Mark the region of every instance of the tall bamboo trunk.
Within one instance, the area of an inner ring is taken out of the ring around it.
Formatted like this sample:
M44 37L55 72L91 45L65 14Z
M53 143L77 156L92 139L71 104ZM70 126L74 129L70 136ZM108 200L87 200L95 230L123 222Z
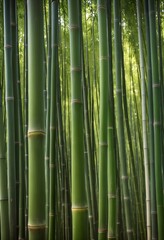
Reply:
M149 125L149 148L150 168L150 183L151 203L151 217L152 233L152 237L153 239L157 239L157 227L156 200L155 180L154 158L154 141L153 122L153 102L152 83L152 78L151 61L150 42L150 30L149 21L148 4L148 0L146 0L145 3L145 17L146 31L146 35L147 55L147 66L148 86L148 105Z
M7 240L10 238L9 233L9 227L8 208L8 201L7 182L7 164L6 160L5 143L6 145L5 138L5 133L2 107L2 89L0 89L0 208L1 220L0 227L1 225L0 236L1 236L0 239Z
M81 79L82 75L81 50L81 37L79 16L80 16L80 0L69 0L68 3L69 21L70 43L71 70L71 138L72 136L71 143L72 163L71 161L72 167L72 226L73 230L72 232L73 236L73 240L82 240L87 239L87 207L86 200L85 177L85 171L84 148L84 142L83 130L84 126L83 121L83 115L82 92L82 88Z
M99 206L98 233L98 239L101 240L106 239L107 235L107 145L107 130L108 108L108 83L109 73L108 52L107 21L107 9L106 11L107 5L106 7L107 1L105 0L98 0L97 5L98 3L98 19L99 41L99 53L100 75L100 121L99 125L100 129L99 130Z
M43 63L44 57L44 45L43 22L43 0L29 0L27 5L28 19L28 70L29 68L28 77L28 95L29 99L28 106L28 135L29 157L29 216L28 220L29 238L31 240L45 240L45 181L44 158L44 134L45 136L44 127L44 98L43 94L44 86L44 67Z
M118 142L119 150L120 166L120 170L122 186L122 192L123 196L124 206L126 225L127 238L129 239L133 239L132 217L131 206L129 191L128 181L127 162L125 143L124 127L123 122L123 117L122 98L122 94L121 73L121 39L120 18L120 1L118 0L114 0L114 18L115 48L115 55L116 77L116 90L117 96L116 100L117 120Z
M56 224L55 223L55 216L57 216L57 209L55 209L56 204L57 200L56 176L57 172L57 161L56 156L57 158L56 149L56 141L57 119L57 108L56 99L57 99L56 95L57 91L56 92L57 78L57 68L58 60L57 62L58 52L58 1L56 0L51 2L51 24L52 28L51 33L51 84L50 108L50 169L49 176L50 174L49 182L50 186L49 187L49 240L54 239L55 237L55 232L57 232L57 229L55 229Z
M108 33L109 51L108 56L109 54L109 95L108 102L109 100L108 113L108 163L107 167L108 171L108 178L107 176L108 182L108 231L107 238L110 239L116 239L116 192L117 188L116 183L116 172L117 168L116 157L115 151L116 153L115 128L114 105L113 86L112 57L112 6L112 2L108 1L107 0L108 12Z
M27 24L27 0L25 0L24 3L24 9L25 13L24 18L24 91L24 114L24 134L25 152L25 192L25 239L28 239L28 43Z
M143 53L143 42L142 38L143 38L142 34L141 23L140 1L138 0L136 1L137 7L137 11L138 29L139 49L140 60L140 64L141 82L141 86L142 114L142 122L143 142L144 157L145 173L145 178L146 202L146 219L147 235L147 239L150 240L151 238L151 220L150 201L150 197L149 178L149 166L148 151L147 132L147 126L146 107L146 95L145 76L144 56Z
M161 169L162 164L161 153L162 149L161 148L161 123L162 119L161 112L161 102L160 104L161 98L161 89L159 77L158 66L157 44L156 29L156 24L155 5L155 1L153 0L148 0L149 6L149 12L150 34L151 56L152 77L153 97L154 120L154 141L155 173L156 193L157 211L158 233L158 238L159 240L163 239L164 233L163 220L164 216L163 195L162 170L161 172Z
M8 200L9 206L9 221L10 235L10 239L12 240L16 239L16 225L17 221L16 204L16 179L15 158L15 140L14 107L14 93L13 86L12 65L12 48L11 31L10 20L11 22L10 15L10 0L6 0L5 2L4 0L4 43L5 69L5 73L6 101L6 108L7 130L7 158L8 180L8 194L9 202Z

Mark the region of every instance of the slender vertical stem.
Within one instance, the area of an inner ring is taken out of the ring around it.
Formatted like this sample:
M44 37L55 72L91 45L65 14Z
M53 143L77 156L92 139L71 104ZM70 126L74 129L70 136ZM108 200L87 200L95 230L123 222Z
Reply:
M11 36L10 15L10 0L5 0L4 3L4 41L5 71L6 93L6 103L7 133L7 158L8 180L8 192L9 202L8 200L9 206L9 221L10 235L10 239L12 240L16 239L16 225L17 221L16 206L16 179L15 158L15 134L14 113L14 93L13 86L12 65L12 43Z
M158 232L158 239L161 240L163 239L164 233L163 221L164 217L163 194L162 172L161 169L162 164L161 153L162 149L161 140L161 123L162 119L161 112L161 89L159 77L158 66L157 44L156 29L156 18L155 5L155 1L153 0L148 0L149 6L149 12L150 34L151 56L152 77L153 91L153 98L154 120L154 146L155 168L155 174L156 192L157 210Z
M144 156L145 174L145 185L146 195L145 193L146 201L146 217L147 235L147 239L150 240L151 238L151 220L150 201L150 197L149 178L149 166L148 151L147 132L147 126L146 107L146 99L145 72L144 60L143 49L142 31L141 26L141 15L140 10L141 12L140 6L140 2L141 1L137 0L136 4L137 6L137 11L138 29L139 49L140 60L140 64L141 82L141 88L142 108L142 123L143 143Z
M80 14L80 0L69 0L68 3L69 23L70 43L71 72L71 133L71 137L72 169L72 216L73 240L82 240L87 239L87 207L86 200L85 177L85 162L84 153L83 126L84 128L83 119L82 89L81 78L82 77L81 48L81 31L79 18Z
M44 46L43 23L43 0L29 0L27 5L28 9L28 65L29 69L28 80L28 95L29 99L28 110L28 135L29 157L29 217L28 221L29 237L30 240L45 240L45 182L44 157L44 134L45 136L44 127L45 123L44 118L44 98L43 94L44 86Z
M0 224L1 228L0 233L1 239L6 240L10 239L9 232L9 227L8 208L8 201L7 182L7 166L5 148L5 143L6 145L5 138L5 132L3 119L2 104L2 90L0 87L0 206L1 222Z
M57 229L55 229L56 224L55 223L55 212L57 216L57 212L56 206L57 198L57 185L55 181L56 177L55 176L57 173L57 163L56 156L57 158L56 148L56 144L57 122L57 112L54 110L57 109L57 105L56 101L57 99L56 95L57 91L56 92L57 78L57 68L58 60L57 62L58 52L58 0L56 0L51 2L51 24L52 28L51 35L51 85L50 106L50 160L49 185L50 183L49 190L49 240L55 238L55 231L57 231Z
M100 118L99 128L100 126L99 133L99 203L98 210L99 208L98 229L98 240L106 239L107 233L107 145L107 130L108 108L108 88L109 68L108 70L109 64L108 48L107 23L107 11L106 0L97 0L98 8L98 20L99 42L99 55L100 77L100 113L99 120Z
M126 226L127 235L128 239L133 239L132 218L131 205L129 193L128 178L127 165L127 161L125 143L125 138L123 120L122 94L121 75L121 54L120 56L121 50L121 39L120 18L120 1L118 0L114 0L114 19L115 47L115 55L116 77L116 88L117 98L116 102L117 118L118 143L119 147L120 167L121 178L122 186L122 190L124 205L125 214Z

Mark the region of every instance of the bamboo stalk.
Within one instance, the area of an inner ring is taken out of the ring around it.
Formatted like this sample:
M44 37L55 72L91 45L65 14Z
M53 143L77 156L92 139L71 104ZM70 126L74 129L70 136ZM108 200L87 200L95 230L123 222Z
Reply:
M27 5L28 21L28 80L28 95L29 99L28 110L28 135L29 157L29 217L28 221L29 239L32 240L45 240L45 226L46 228L45 219L45 181L44 158L44 134L45 136L44 127L45 123L44 118L44 98L43 94L44 86L44 46L43 23L43 0L29 0Z
M133 239L132 217L130 197L129 193L128 178L127 165L127 161L125 145L125 138L123 122L123 116L122 99L122 95L121 74L121 61L120 57L121 49L121 41L120 20L120 1L118 0L114 0L114 23L115 43L115 56L116 76L116 87L117 99L116 101L117 119L118 143L119 147L120 167L121 178L122 186L122 190L124 205L125 214L126 226L126 230L127 238L129 239Z
M138 29L139 49L140 59L140 63L141 83L141 88L142 108L142 123L143 143L144 156L145 176L145 180L146 200L146 219L147 235L147 239L150 240L151 238L151 220L150 201L150 197L149 178L149 166L148 151L147 132L147 126L146 107L146 100L145 73L144 59L143 50L143 45L142 34L141 23L140 2L137 0L136 3L137 7L137 11Z
M57 114L54 109L57 109L57 102L56 104L57 96L56 97L57 92L56 88L57 82L57 68L58 60L57 62L58 52L58 1L56 0L51 2L51 24L52 28L51 35L51 86L50 107L50 160L49 185L50 183L49 190L49 240L55 238L55 231L59 230L54 228L58 226L56 225L57 219L55 219L55 213L57 217L57 210L56 206L57 198L57 188L56 179L55 175L57 174L57 161L56 156L57 158L56 148L57 120Z
M14 113L14 97L12 69L12 41L11 37L10 16L10 2L11 1L8 0L4 1L4 45L5 67L5 71L6 93L6 107L7 129L7 154L8 184L8 194L9 202L8 200L9 206L9 223L10 235L10 239L13 240L17 238L16 233L17 214L16 211L16 178L15 157L15 134Z
M81 35L80 20L79 22L80 14L80 0L69 0L68 3L69 23L70 43L70 48L71 70L71 143L72 163L71 161L72 167L72 228L73 240L78 239L80 240L87 239L87 205L86 200L85 177L85 161L84 154L83 131L83 115L82 94L81 79L82 73L81 66L82 68L81 59Z
M2 104L2 90L0 87L0 211L1 221L0 225L1 229L0 232L1 236L0 238L4 240L8 240L10 238L9 233L9 227L8 208L8 201L7 182L7 165L5 149L5 143L6 145L5 138L5 132L3 119Z
M163 192L162 173L161 169L162 163L161 154L162 150L161 141L161 123L162 119L161 112L161 88L159 79L158 66L157 44L156 32L156 28L155 7L155 1L153 0L148 0L149 6L149 14L150 32L150 36L151 56L152 78L153 95L153 99L154 121L154 146L155 168L155 173L156 193L157 211L158 233L158 238L159 240L163 239L164 234L163 221L164 215L163 196Z
M107 231L107 150L108 146L107 135L107 130L108 108L108 99L109 67L108 47L107 26L107 19L106 0L98 0L97 4L98 6L98 20L99 42L99 55L100 77L100 114L99 119L100 117L99 134L99 200L98 209L99 213L98 218L98 240L106 239Z

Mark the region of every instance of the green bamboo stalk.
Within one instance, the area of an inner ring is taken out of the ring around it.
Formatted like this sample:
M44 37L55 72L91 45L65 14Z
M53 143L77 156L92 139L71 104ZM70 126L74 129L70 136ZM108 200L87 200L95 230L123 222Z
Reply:
M98 6L98 20L99 42L99 55L100 77L100 114L99 137L99 201L98 210L99 214L98 219L98 240L106 239L107 235L107 145L107 130L108 108L108 92L109 64L108 51L107 20L106 0L98 0L97 4Z
M108 168L107 166L108 172L108 233L107 238L110 239L116 239L116 207L117 201L116 196L117 198L116 189L117 191L116 182L116 164L117 166L115 152L116 151L115 146L116 146L115 139L115 128L114 107L113 86L113 82L112 61L112 32L111 34L112 28L111 24L112 16L112 3L109 1L107 1L108 21L108 32L109 52L109 105L108 110L109 108L108 119Z
M51 4L50 0L49 1L49 9L48 28L48 51L47 70L47 103L46 128L46 132L45 151L45 175L46 193L46 239L48 239L48 235L49 219L49 154L50 148L49 150L50 132L50 95L50 91L51 73Z
M55 229L57 219L55 219L55 213L57 216L57 210L55 202L57 202L57 189L54 189L57 187L55 178L56 179L55 175L57 174L57 163L56 156L57 158L56 147L56 142L57 120L57 114L55 110L57 107L56 99L57 101L56 93L57 93L56 89L57 81L57 68L58 60L57 62L58 52L58 1L56 0L51 2L51 24L52 28L51 33L51 86L50 107L50 160L49 185L50 183L49 190L49 240L55 238L55 230L57 233L57 229Z
M16 225L17 221L16 206L16 178L15 157L15 134L14 113L14 98L13 91L14 93L13 87L12 66L12 41L11 37L10 16L10 2L11 1L8 0L4 1L4 41L5 71L6 93L6 107L7 129L7 158L8 180L8 194L9 202L8 200L9 206L9 219L10 239L12 240L16 239Z
M81 78L82 74L81 51L81 40L80 16L80 0L69 0L68 3L69 23L70 43L71 72L71 125L71 137L72 169L72 236L73 240L77 239L80 240L87 239L87 207L86 200L85 177L85 161L84 154L83 131L83 114Z
M155 180L154 160L154 142L153 123L153 99L152 94L153 96L152 89L152 79L151 62L150 43L150 29L149 22L148 5L148 1L145 1L145 15L146 35L147 55L147 64L148 88L148 105L149 125L149 148L150 168L150 183L151 203L151 217L152 233L152 237L153 239L157 239L157 218L156 199Z
M127 238L129 239L133 239L132 219L131 204L130 200L128 182L127 163L125 145L125 139L123 121L122 95L121 76L121 55L120 57L121 49L121 41L120 20L120 7L119 0L114 0L114 19L115 47L115 56L116 76L116 87L117 99L116 101L117 119L118 143L119 147L120 161L120 168L122 187L122 191L124 204L125 216L126 224Z
M24 3L24 13L25 11L24 20L24 134L25 154L25 194L25 239L28 239L28 43L27 24L27 0L25 0Z
M138 30L139 50L140 59L140 63L141 83L141 88L142 108L142 122L143 142L144 157L145 175L145 184L146 196L145 194L146 200L146 219L147 235L147 239L150 240L151 238L151 220L150 201L150 197L149 178L149 166L148 151L147 132L147 125L146 106L146 99L145 72L144 60L143 49L142 31L141 26L141 15L140 4L139 0L136 1L137 8L137 12Z
M18 218L19 226L19 239L24 239L25 237L25 173L25 148L24 141L23 122L22 106L21 95L20 76L20 70L19 57L19 53L17 56L17 64L18 78L17 82L18 94L18 115L19 133L19 220ZM18 41L17 43L17 50L18 48Z
M45 123L44 116L44 98L43 94L44 86L44 46L43 23L43 0L29 0L27 5L28 21L28 80L28 94L29 98L28 107L28 135L29 157L29 217L28 221L29 239L32 240L45 240L45 226L46 228L45 219L45 181L44 158L44 134L45 136L44 127Z
M6 156L5 147L6 149L5 143L6 145L5 138L5 132L3 119L2 104L2 90L0 87L0 213L1 219L0 228L1 226L0 235L0 239L8 240L10 238L9 233L9 227L8 208L8 201L7 182L7 167Z
M153 92L153 98L154 120L154 146L155 168L155 174L156 192L157 210L158 232L158 238L159 240L163 239L164 234L163 221L164 216L163 195L163 190L161 164L162 159L161 158L161 123L162 119L161 112L161 90L159 78L158 65L157 45L156 28L156 24L155 5L155 1L153 0L148 0L149 6L149 13L150 35L151 57L152 76Z
M85 140L86 144L85 148L87 164L86 165L87 169L86 178L86 183L90 185L91 186L87 186L87 190L88 208L88 216L90 224L90 234L92 235L91 240L92 238L97 239L97 220L98 216L97 209L97 203L95 175L95 169L94 156L92 153L91 125L90 123L91 119L90 112L92 111L91 104L91 97L92 92L87 90L91 89L90 88L90 76L89 67L90 69L89 62L89 56L88 45L86 48L87 53L86 60L86 67L85 64L84 49L84 45L83 34L82 37L82 78L83 92L84 112L84 116L85 136ZM87 41L88 43L87 28L87 21L85 18L86 30L86 35ZM85 69L87 69L87 73L85 73ZM81 27L82 30L82 23L80 23Z
M10 11L11 16L11 20L10 25L11 23L11 28L12 34L11 32L12 38L12 68L13 74L12 72L13 78L14 100L14 104L15 130L15 157L16 175L16 210L18 214L19 210L18 212L19 206L19 131L18 124L19 126L18 119L18 92L17 83L18 79L17 62L17 48L16 44L17 40L16 27L16 0L12 0L14 1L11 1L11 7ZM17 235L18 237L19 227L19 216L17 213L17 220L16 224L17 228Z

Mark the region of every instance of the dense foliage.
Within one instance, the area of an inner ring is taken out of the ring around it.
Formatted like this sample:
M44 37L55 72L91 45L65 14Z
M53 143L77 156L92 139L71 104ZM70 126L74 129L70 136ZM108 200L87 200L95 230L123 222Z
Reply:
M164 96L163 73L163 40L164 0L84 0L26 0L22 1L10 0L2 0L0 4L0 236L0 240L28 239L32 240L51 239L83 240L88 239L158 239L162 240L164 235L164 175L164 142L163 138L164 122L163 100Z

